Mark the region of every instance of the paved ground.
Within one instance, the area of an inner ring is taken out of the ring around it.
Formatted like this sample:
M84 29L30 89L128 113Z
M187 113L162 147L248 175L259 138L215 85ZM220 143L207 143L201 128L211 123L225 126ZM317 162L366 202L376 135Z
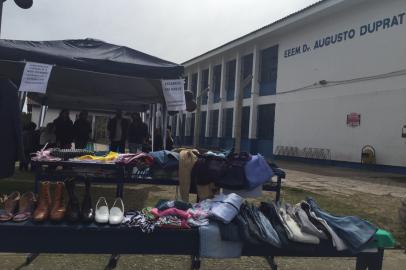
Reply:
M285 186L298 188L324 194L347 195L353 195L361 192L372 195L385 196L389 196L401 198L406 196L406 175L402 175L374 172L327 166L318 166L292 162L277 161L277 163L280 167L284 168L287 174L287 178L284 184Z
M406 195L406 176L320 166L312 166L289 162L278 162L279 166L285 169L288 178L284 181L282 199L294 203L308 195L316 196L320 203L332 211L336 209L345 214L356 214L366 218L371 217L374 222L394 233L399 240L404 232L398 223L396 209L401 197ZM109 255L56 255L42 254L29 266L19 269L59 269L63 270L78 269L104 269L108 260ZM117 269L190 269L190 258L183 256L121 256ZM279 269L286 270L306 269L319 270L341 270L354 269L355 263L354 259L317 259L277 258ZM131 203L131 207L137 208L155 203L159 198L169 198L174 195L175 187L169 187L141 185L137 186L129 186L126 191L125 196L135 198ZM237 260L219 260L203 259L202 270L245 269L270 269L264 258L244 257ZM396 270L405 269L406 261L406 256L403 250L393 250L385 252L384 270ZM25 254L4 254L0 255L0 270L7 269L18 269L24 262ZM24 175L15 179L11 179L18 189L29 188L32 184L31 180L25 180L30 175ZM92 188L96 197L102 194L114 196L114 188L105 186ZM0 186L1 191L5 192L7 186L3 180ZM266 199L269 194L260 199Z

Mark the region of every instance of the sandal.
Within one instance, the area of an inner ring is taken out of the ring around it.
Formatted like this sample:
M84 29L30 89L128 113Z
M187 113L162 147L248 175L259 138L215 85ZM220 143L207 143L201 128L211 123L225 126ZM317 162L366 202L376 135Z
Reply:
M14 214L17 208L19 199L20 199L20 193L16 191L16 192L11 193L7 198L4 203L4 209L0 210L0 222L4 222L12 220L14 216Z

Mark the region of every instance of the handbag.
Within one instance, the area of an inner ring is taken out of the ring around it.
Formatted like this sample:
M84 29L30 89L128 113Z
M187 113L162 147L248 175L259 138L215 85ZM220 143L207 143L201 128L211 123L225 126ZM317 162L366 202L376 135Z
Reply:
M248 190L252 190L270 180L274 174L273 170L271 168L268 164L267 162L262 155L258 154L251 157L253 158L245 164L245 174L247 178L247 180Z
M240 153L233 153L228 157L227 162L226 168L224 174L221 178L216 179L215 182L216 186L223 188L226 188L232 190L242 190L247 188L247 181L244 168L246 163L251 159L251 155L245 151Z
M215 156L209 155L204 157L205 159L207 171L207 177L212 181L215 183L221 179L222 178L223 178L227 170L228 164L228 162L226 158Z

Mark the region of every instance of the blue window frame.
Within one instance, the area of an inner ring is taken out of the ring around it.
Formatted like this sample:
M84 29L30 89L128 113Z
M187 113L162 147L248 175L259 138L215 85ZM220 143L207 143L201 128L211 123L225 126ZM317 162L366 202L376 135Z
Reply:
M201 112L200 123L200 137L205 137L206 121L207 112L206 111L202 111L204 112Z
M267 104L265 105L259 105L258 107L257 124L257 137L258 139L267 140L273 140L274 134L275 111L275 104Z
M191 116L190 131L190 136L194 136L195 124L195 114L194 112Z
M184 89L187 90L191 90L189 89L188 88L188 77L187 75L184 79Z
M219 114L219 110L213 110L212 112L211 110L210 127L210 137L218 137L218 128Z
M242 72L242 78L244 79L251 75L252 75L253 67L253 54L250 54L243 57L242 58L242 69L241 74ZM252 79L251 81L248 85L244 87L243 92L243 98L249 98L251 97L252 85Z
M228 108L223 110L223 120L224 118L223 127L223 136L227 138L231 138L232 136L233 118L233 108Z
M196 73L192 74L191 85L191 91L193 92L195 99L196 97L197 91L198 75L199 74Z
M249 132L250 114L250 107L248 106L246 106L242 108L241 129L241 138L245 139L249 137Z
M207 89L209 82L209 70L207 69L202 71L201 87L201 91L202 95L201 94L202 100L202 104L205 105L207 104L208 98L207 92L205 92L203 93L204 90Z
M236 60L232 60L228 62L227 61L226 70L226 99L227 101L231 101L234 100L235 83L236 69Z
M213 83L212 81L213 89L213 101L214 103L218 103L220 100L220 96L221 78L221 65L215 65L213 69Z
M268 95L272 95L276 94L277 73L278 63L278 45L269 48L261 51L261 65L260 80L260 84L259 95L261 96Z

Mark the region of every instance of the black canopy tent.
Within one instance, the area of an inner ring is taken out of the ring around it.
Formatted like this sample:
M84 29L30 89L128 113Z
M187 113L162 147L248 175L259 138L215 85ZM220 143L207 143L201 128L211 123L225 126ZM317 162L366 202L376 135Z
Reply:
M81 40L35 41L0 40L0 75L10 79L19 86L25 63L28 61L54 65L48 85L46 96L31 92L29 96L35 101L48 107L95 110L114 110L119 109L131 111L140 111L145 110L147 104L164 103L160 79L179 79L183 74L183 66L178 65L123 46L119 46L93 39L85 39Z
M34 41L0 40L0 75L12 81L18 87L20 83L26 62L35 62L54 65L49 80L46 94L30 93L28 97L47 108L63 108L79 110L94 110L113 111L118 109L128 111L145 111L149 105L159 103L164 104L164 98L160 79L178 79L182 77L184 71L183 66L152 56L130 48L107 43L101 40L89 39L49 41ZM163 130L166 125L166 109L164 113ZM151 115L155 115L156 107L151 106ZM163 144L166 145L166 133L163 132ZM153 116L151 126L155 127L155 120ZM41 109L40 120L44 117ZM153 139L154 131L152 127L151 131Z

